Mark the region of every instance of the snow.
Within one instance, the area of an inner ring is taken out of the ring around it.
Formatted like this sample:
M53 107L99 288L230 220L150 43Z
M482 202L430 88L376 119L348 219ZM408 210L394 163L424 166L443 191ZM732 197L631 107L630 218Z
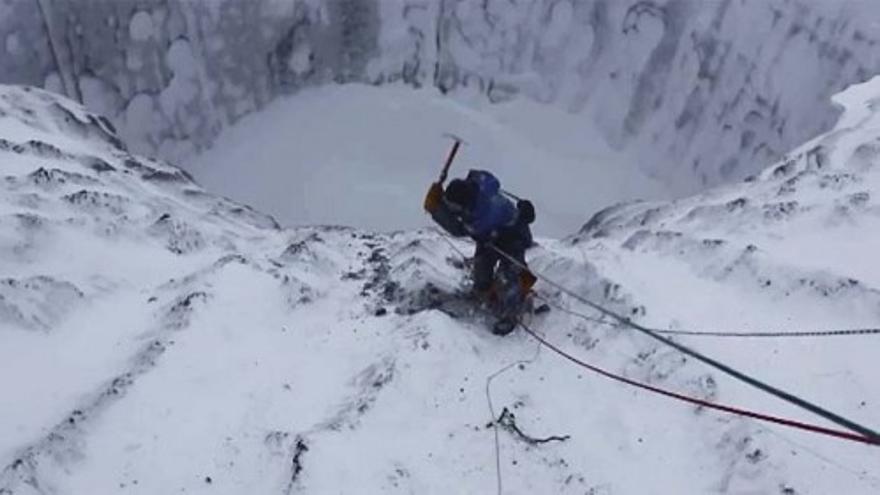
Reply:
M41 333L33 332L17 334L4 333L5 344L0 351L4 371L0 384L5 394L16 399L15 407L4 407L0 413L2 448L0 456L5 460L17 456L17 447L45 433L46 425L63 421L65 411L58 411L57 404L74 403L103 383L109 375L125 365L126 358L137 349L138 335L146 331L141 325L149 316L136 291L127 290L99 302L89 312L79 311L63 324L55 325L51 332ZM120 325L108 324L104 316L109 313L125 314L131 323ZM35 370L41 371L34 377Z
M291 69L296 75L301 76L311 69L311 64L310 60L313 55L311 49L307 46L301 46L292 52L288 63Z
M155 28L153 24L153 20L149 12L141 10L135 13L131 18L129 26L129 34L133 41L146 41L155 35Z
M569 440L530 446L505 429L498 430L503 493L620 494L664 493L867 494L880 492L880 450L697 408L622 386L571 365L519 331L501 339L488 332L486 320L457 294L466 278L459 252L470 253L468 242L443 238L430 228L377 234L370 229L323 226L278 227L270 218L202 189L173 166L127 153L97 119L70 101L36 90L0 86L0 161L0 370L0 493L20 495L43 493L495 493L495 440L487 397L487 378L520 361L493 380L488 391L496 412L512 410L518 426L530 436L570 435ZM795 150L752 180L674 201L633 202L604 210L568 238L543 237L527 257L534 270L647 326L692 330L798 330L877 326L880 292L870 250L880 229L875 198L880 190L879 111L867 102L880 95L880 79L850 92L841 126ZM317 88L311 98L248 124L241 140L288 123L287 152L320 164L344 164L363 154L361 177L406 162L414 184L432 178L438 165L417 160L432 145L441 162L447 143L437 136L444 118L462 124L472 136L461 161L554 158L558 164L581 157L579 147L558 147L574 138L555 135L568 127L565 120L516 103L487 109L426 94L388 95L389 89L348 87L336 93ZM774 340L680 338L686 345L876 429L880 411L875 336ZM706 399L826 424L625 328L588 321L556 309L529 324L567 352L618 374ZM305 186L278 185L344 208L337 167ZM541 282L536 291L556 305L595 315ZM335 132L348 141L318 141L324 123L318 108L337 118ZM377 100L396 117L338 119L342 106L360 117L377 108L367 100ZM363 207L365 220L405 208L385 199ZM256 167L273 142L267 138L239 158ZM402 147L378 146L382 131L404 129ZM291 123L293 110L310 110L307 123ZM531 176L542 180L553 172L541 168ZM418 197L404 207L417 211ZM523 191L541 190L525 181Z
M22 56L22 46L21 42L17 33L11 33L6 36L5 43L5 49L8 54L12 56Z
M539 220L534 228L540 234L560 236L577 229L586 216L609 204L627 200L665 197L665 189L628 162L626 155L610 150L582 117L523 99L497 105L445 98L433 89L416 91L404 86L341 85L316 88L276 103L224 132L216 145L185 166L205 187L272 214L286 225L340 224L387 231L428 225L426 215L420 210L424 193L438 175L453 141L444 135L452 132L465 140L449 176L462 176L471 168L485 168L496 174L506 189L536 202Z

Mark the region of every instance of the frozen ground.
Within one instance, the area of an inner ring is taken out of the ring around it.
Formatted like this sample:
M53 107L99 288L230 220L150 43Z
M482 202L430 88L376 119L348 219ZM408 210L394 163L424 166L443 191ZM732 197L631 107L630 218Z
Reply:
M415 91L405 86L372 86L351 84L323 86L277 102L225 131L215 146L186 167L207 188L270 213L285 225L341 224L388 231L428 225L420 206L429 184L437 177L452 143L443 133L455 133L470 143L462 148L451 174L465 174L468 168L486 168L496 173L509 191L532 198L540 207L541 221L537 227L540 234L559 236L575 231L590 214L614 202L636 199L651 199L664 196L664 188L641 172L625 155L609 150L585 117L522 99L492 106L476 96L469 102L451 99L432 89Z
M37 90L0 88L0 383L0 493L7 495L105 493L495 493L495 443L486 394L486 378L513 362L530 360L495 378L490 391L496 411L513 410L517 426L530 436L570 435L565 441L530 446L505 428L499 431L503 494L871 494L880 492L880 450L681 405L590 375L536 345L521 331L502 339L492 335L454 296L466 275L456 249L468 252L466 242L451 244L429 229L382 234L363 229L324 227L279 228L272 219L205 191L174 167L126 153L103 122L69 102ZM878 326L880 276L874 260L880 229L880 116L875 107L880 80L843 96L850 109L838 129L795 151L754 180L674 202L635 203L606 210L574 234L559 240L544 239L528 256L534 269L649 326L686 329L793 330ZM875 337L788 340L686 339L699 350L877 429L880 406ZM811 421L815 418L739 384L630 331L552 311L531 321L547 338L578 357L631 377L705 398ZM587 310L539 283L538 292L560 306ZM432 133L427 139L441 156L445 144ZM345 157L345 147L335 142L327 155ZM429 179L434 164L415 164ZM371 201L363 210L392 209ZM311 195L330 182L312 182Z

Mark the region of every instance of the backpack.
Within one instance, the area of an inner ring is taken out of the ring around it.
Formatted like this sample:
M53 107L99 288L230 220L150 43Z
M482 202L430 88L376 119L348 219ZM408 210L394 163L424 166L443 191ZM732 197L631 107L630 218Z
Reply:
M489 197L501 197L506 196L516 201L516 222L528 225L534 223L536 216L535 208L531 201L517 197L501 189L500 182L494 175L489 172L480 170L470 170L465 180L472 183L476 186L478 198L477 203L483 205L490 201Z
M518 216L516 206L500 192L500 183L496 177L488 172L480 170L471 170L465 180L473 184L476 189L476 195L470 216L467 220L469 230L474 237L478 239L487 237L499 229L515 224Z

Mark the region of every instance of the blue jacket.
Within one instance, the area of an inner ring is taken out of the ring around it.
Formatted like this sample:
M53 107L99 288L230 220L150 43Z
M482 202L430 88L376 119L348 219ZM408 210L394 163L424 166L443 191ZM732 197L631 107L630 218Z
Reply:
M468 211L455 213L444 200L431 214L435 221L450 234L457 237L471 236L478 244L489 241L499 242L509 250L520 250L524 251L532 245L531 231L527 222L521 222L518 207L501 193L500 184L497 178L489 172L471 169L466 179L476 185L477 191L474 205Z
M477 186L477 195L472 209L463 219L464 227L475 240L487 240L495 232L504 227L510 227L516 224L518 213L516 205L501 193L499 180L490 172L479 170L471 170L468 174L466 180L473 183Z

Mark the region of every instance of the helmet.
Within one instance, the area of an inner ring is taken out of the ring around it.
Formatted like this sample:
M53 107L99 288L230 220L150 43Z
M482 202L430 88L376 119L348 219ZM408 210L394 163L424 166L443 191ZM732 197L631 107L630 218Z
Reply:
M444 192L444 199L452 205L461 209L468 209L472 207L475 201L477 192L475 184L465 180L459 179L452 179Z

